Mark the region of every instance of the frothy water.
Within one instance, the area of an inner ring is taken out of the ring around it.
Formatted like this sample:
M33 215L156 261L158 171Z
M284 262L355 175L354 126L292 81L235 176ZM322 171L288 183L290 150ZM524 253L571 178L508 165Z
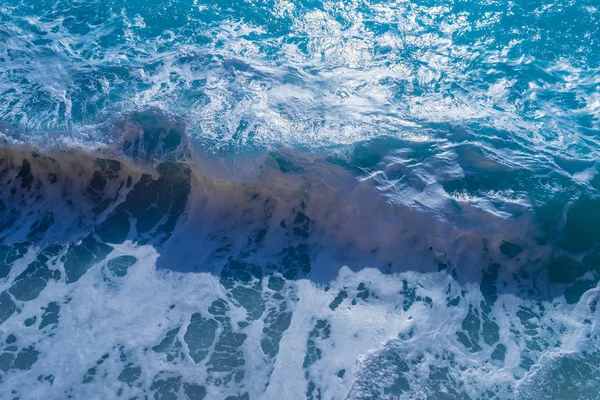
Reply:
M600 390L599 290L600 270L600 9L593 1L513 2L236 1L81 2L8 0L0 6L0 380L1 398L311 399L594 399Z

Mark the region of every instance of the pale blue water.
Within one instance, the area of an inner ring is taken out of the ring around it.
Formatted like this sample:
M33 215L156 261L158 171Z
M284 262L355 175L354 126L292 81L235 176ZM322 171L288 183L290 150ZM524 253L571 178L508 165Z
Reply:
M600 390L599 295L600 257L600 5L597 1L197 1L4 1L0 8L0 398L319 399L596 399Z

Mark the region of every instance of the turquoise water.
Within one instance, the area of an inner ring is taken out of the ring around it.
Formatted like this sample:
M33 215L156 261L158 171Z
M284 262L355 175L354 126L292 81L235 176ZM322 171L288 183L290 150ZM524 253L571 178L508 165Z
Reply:
M0 370L0 398L274 399L596 399L600 390L599 296L600 260L600 5L595 1L338 1L6 1L0 5Z

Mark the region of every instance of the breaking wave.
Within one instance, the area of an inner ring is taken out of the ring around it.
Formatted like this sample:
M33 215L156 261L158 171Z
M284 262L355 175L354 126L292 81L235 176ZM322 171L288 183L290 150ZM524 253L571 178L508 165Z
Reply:
M385 138L327 150L307 152L288 148L228 157L198 150L190 143L183 120L154 110L133 114L111 126L114 143L94 150L78 148L33 149L14 143L1 149L0 247L0 318L4 344L0 358L3 384L17 395L33 398L43 391L45 398L184 395L193 398L238 396L276 398L283 390L292 397L363 398L474 398L487 397L551 398L557 391L583 399L596 392L597 323L599 256L595 246L600 237L592 219L598 219L599 201L594 184L581 185L577 201L536 206L532 197L473 201L468 194L481 193L493 179L522 179L522 173L504 169L473 147L457 147L458 159L430 151L430 144ZM438 181L427 181L422 173L434 167Z

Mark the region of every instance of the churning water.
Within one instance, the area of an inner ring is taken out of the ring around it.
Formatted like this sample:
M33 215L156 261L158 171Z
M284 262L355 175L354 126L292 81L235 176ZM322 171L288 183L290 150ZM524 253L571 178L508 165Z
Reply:
M600 395L600 86L600 3L596 0L350 0L346 1L296 0L133 0L129 1L3 0L0 5L0 399L597 399Z

